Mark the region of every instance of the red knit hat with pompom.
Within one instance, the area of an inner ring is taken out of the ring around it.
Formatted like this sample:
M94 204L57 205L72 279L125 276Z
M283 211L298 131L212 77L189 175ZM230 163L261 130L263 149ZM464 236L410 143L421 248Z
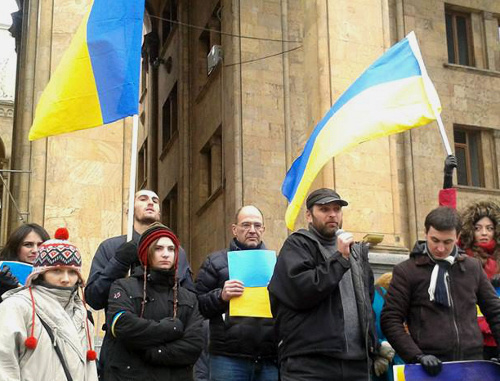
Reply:
M81 272L82 261L81 256L76 246L68 242L69 234L67 228L58 228L55 233L55 239L45 241L38 249L37 255L33 263L33 268L32 272L26 281L26 285L29 286L29 290L32 306L32 325L30 335L25 341L25 347L32 350L37 347L37 340L34 336L35 319L36 311L35 301L31 285L33 280L47 271L59 268L68 268L74 271L78 274L80 280L79 285L83 287L84 281ZM98 355L93 351L87 315L85 318L85 326L89 349L86 355L87 361L95 361ZM85 299L83 295L82 300L86 311L87 311Z

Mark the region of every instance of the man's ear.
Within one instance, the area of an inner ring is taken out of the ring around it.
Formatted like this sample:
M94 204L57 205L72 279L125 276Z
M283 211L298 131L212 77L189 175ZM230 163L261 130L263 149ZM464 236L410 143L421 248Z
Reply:
M237 225L233 223L231 227L232 233L234 238L235 237L237 236L236 232L237 234L237 230L238 226Z
M311 210L307 209L306 210L306 219L308 223L312 223L312 214Z

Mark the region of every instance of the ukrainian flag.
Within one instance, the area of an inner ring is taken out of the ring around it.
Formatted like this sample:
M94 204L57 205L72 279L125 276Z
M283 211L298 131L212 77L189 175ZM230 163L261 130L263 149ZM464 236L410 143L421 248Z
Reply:
M414 127L425 125L437 118L441 110L440 102L436 91L426 71L415 35L412 31L408 36L392 47L366 70L341 96L315 128L306 144L302 153L294 162L287 173L282 186L282 192L289 202L285 218L288 229L293 230L295 221L311 184L323 166L334 156L350 148L366 141L401 132Z
M89 12L84 18L71 43L41 96L36 109L34 121L29 134L30 140L98 126L138 113L140 61L144 8L144 0L95 0Z

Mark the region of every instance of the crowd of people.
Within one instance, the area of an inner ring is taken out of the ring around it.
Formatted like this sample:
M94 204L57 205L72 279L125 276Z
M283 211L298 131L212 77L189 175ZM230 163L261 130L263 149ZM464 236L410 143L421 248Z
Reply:
M349 205L334 189L322 188L310 193L306 201L307 228L293 232L283 243L268 287L272 318L230 316L230 301L245 294L245 286L239 279L229 279L228 251L264 250L265 223L263 213L253 204L238 209L231 227L232 238L227 247L206 256L194 282L186 254L174 231L161 224L160 198L151 190L140 190L135 196L133 238L128 243L124 235L104 240L94 255L87 285L81 273L82 261L79 249L70 242L67 230L59 228L53 238L38 224L24 224L12 233L0 254L0 260L30 263L33 270L25 281L19 281L7 264L0 270L0 380L158 380L201 381L392 380L392 364L419 363L429 375L438 375L442 368L442 362L485 359L499 361L500 301L496 288L500 288L500 206L492 201L481 201L468 205L460 214L456 209L456 194L451 182L456 159L451 155L445 162L444 186L439 198L440 206L425 216L425 239L417 241L408 258L375 281L369 261L369 244L355 241L352 234L343 230L343 208ZM97 357L93 340L93 320L86 303L96 310L104 309L106 317L103 342Z

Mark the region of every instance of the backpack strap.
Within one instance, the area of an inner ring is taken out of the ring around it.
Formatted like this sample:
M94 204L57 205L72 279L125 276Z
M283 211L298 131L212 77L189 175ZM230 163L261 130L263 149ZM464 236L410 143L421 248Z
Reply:
M67 365L60 348L58 346L53 333L51 329L45 321L37 314L37 315L48 334L54 348L63 368L65 374L68 381L73 381L72 377L70 373Z

